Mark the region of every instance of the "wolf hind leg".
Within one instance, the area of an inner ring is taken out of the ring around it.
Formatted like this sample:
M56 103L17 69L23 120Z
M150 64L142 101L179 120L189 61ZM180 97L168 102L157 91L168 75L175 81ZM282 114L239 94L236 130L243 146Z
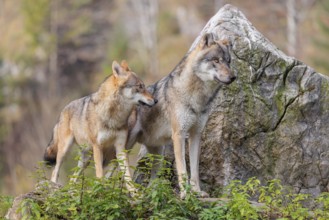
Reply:
M58 150L56 158L56 164L51 177L51 181L56 183L58 181L59 173L60 168L67 153L70 147L72 146L74 138L73 134L69 133L70 134L61 136L60 135L58 136L63 138L59 138L58 143Z

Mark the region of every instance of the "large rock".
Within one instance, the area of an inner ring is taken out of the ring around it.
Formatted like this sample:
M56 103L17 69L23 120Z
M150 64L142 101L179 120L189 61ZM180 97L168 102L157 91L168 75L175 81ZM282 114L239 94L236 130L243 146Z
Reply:
M237 80L233 83L220 90L212 106L212 112L202 138L202 149L200 165L200 173L203 189L209 191L228 184L230 180L237 179L244 181L251 177L256 177L264 181L275 178L280 179L283 184L293 186L297 192L316 194L329 189L329 78L315 71L310 67L292 57L287 56L255 29L242 13L236 8L230 5L226 5L210 20L193 44L190 50L193 50L202 35L206 32L216 33L219 39L228 39L232 44L231 52L232 60L231 67L237 75Z
M231 68L236 72L237 78L235 82L219 92L217 98L213 104L211 116L203 135L201 163L200 168L201 177L204 187L212 188L225 185L232 179L244 180L254 176L262 180L278 178L285 184L293 186L297 191L314 194L329 190L329 77L316 72L310 67L292 57L287 56L255 29L242 13L236 8L230 5L226 5L210 20L200 35L205 32L211 32L216 33L220 39L228 39L232 44L232 61Z
M34 190L28 193L17 196L14 200L12 206L7 212L5 218L11 220L31 219L35 218L31 214L31 212L33 208L33 206L31 206L31 202L35 202L40 204L44 203L46 198L62 187L61 185L47 180L43 181L39 181Z

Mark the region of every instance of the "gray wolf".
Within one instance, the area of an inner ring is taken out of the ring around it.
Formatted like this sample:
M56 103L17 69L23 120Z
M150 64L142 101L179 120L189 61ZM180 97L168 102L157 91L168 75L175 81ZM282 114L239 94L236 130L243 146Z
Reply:
M157 101L152 94L147 91L144 84L128 66L127 61L122 61L120 66L115 60L112 64L113 74L105 79L96 92L87 96L73 101L66 106L61 112L58 123L54 126L52 139L45 151L44 157L45 161L56 164L51 177L51 181L57 182L60 168L64 157L75 141L79 146L87 146L82 153L82 160L78 165L84 168L87 164L86 159L86 152L92 149L94 158L97 178L103 177L103 162L107 159L116 157L124 163L120 165L121 169L125 171L125 177L127 182L131 181L131 175L128 166L127 154L125 149L128 133L128 119L131 113L138 103L149 106L155 105ZM131 191L133 188L127 186Z
M173 143L175 159L181 196L184 199L186 192L184 185L188 180L185 157L185 144L187 139L189 149L190 169L191 173L189 182L193 191L199 193L199 196L205 197L209 194L200 190L199 171L200 143L202 132L208 120L211 102L215 97L218 90L224 85L232 83L236 77L230 69L230 56L228 48L228 42L220 41L216 41L213 34L207 33L201 39L195 49L185 56L169 75L147 88L158 101L157 105L151 108L146 108L142 106L137 108L136 119L134 126L130 131L127 146L129 149L136 141L146 146L148 152L155 154L162 154L163 146ZM156 166L155 164L151 173L152 179L156 174Z

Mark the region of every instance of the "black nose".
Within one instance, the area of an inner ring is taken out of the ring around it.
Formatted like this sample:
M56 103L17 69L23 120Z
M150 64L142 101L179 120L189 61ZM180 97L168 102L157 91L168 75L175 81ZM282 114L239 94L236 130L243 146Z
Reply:
M155 104L158 103L158 100L156 99L154 99Z
M231 79L231 81L234 81L236 78L236 76L232 76Z

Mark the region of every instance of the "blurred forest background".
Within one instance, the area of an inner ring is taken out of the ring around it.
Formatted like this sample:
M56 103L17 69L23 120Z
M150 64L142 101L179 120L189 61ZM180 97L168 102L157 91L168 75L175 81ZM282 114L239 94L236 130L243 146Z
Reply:
M34 187L34 180L31 176L38 164L50 139L52 130L61 110L69 101L91 93L96 90L105 77L111 73L111 64L113 60L126 59L133 70L149 84L168 74L185 54L195 38L209 19L213 15L225 4L229 3L239 8L260 32L286 53L310 65L320 72L329 73L329 0L208 0L202 1L192 0L34 0L0 0L0 193L13 195L29 191Z

